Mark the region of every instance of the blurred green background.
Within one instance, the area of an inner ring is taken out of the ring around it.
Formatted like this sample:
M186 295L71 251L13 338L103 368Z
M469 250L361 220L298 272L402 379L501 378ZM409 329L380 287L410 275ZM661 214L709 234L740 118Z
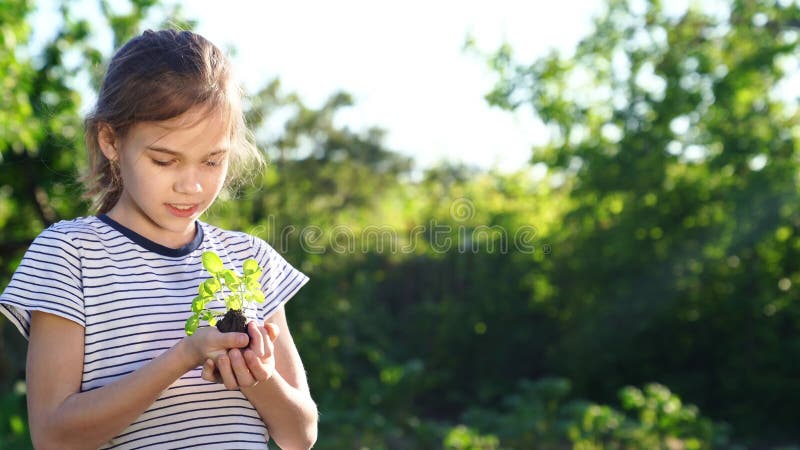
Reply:
M485 101L507 111L530 107L552 132L548 144L532 148L530 164L547 165L547 176L533 179L528 166L509 174L446 163L412 176L413 161L385 147L380 127L359 133L335 124L336 113L354 102L346 92L334 92L322 107L312 108L274 79L249 95L248 117L254 130L290 110L279 137L260 143L272 161L260 179L208 213L207 222L259 234L313 279L286 309L321 413L319 449L799 449L800 355L798 288L800 284L800 133L797 100L779 94L798 66L800 10L794 1L751 0L727 2L729 14L706 15L693 6L676 18L663 13L660 2L609 1L606 11L569 57L556 52L532 61L520 61L508 45L484 55L469 41L466 46L494 70L497 82ZM191 28L180 10L149 0L132 0L123 13L103 2L104 23L88 22L70 1L62 4L63 27L41 48L30 47L32 0L0 0L0 278L4 287L31 240L50 223L90 213L75 177L85 165L77 78L83 77L96 87L108 57L88 37L98 27L113 32L115 47L137 33L146 14ZM24 381L25 342L11 324L0 318L0 449L29 448Z

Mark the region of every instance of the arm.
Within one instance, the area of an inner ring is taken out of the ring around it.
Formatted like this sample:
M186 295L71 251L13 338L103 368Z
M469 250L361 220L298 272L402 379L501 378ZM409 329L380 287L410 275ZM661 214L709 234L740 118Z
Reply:
M212 329L201 329L190 338L186 338L139 369L108 385L88 392L80 392L84 353L84 329L79 325L66 319L48 313L32 312L27 362L28 408L32 441L37 449L64 449L97 448L116 436L141 415L158 397L160 393L186 372L199 365L207 355L222 352L227 348L244 345L241 334L231 333L230 338Z
M241 391L255 407L268 427L272 438L283 449L307 449L312 447L316 440L318 416L316 405L311 396L302 362L289 330L284 310L282 306L271 318L281 331L274 342L275 371L269 379L252 387L243 387Z
M288 450L311 448L317 439L318 415L316 405L311 397L301 358L290 334L283 306L270 318L272 322L259 331L257 326L250 325L251 347L242 354L238 349L229 350L227 357L222 356L214 362L209 360L204 368L205 379L215 380L211 374L218 365L221 379L230 390L238 387L256 409L267 427L271 438L282 448ZM262 339L253 339L260 331L271 334L264 340L264 347L260 349L258 344ZM280 332L275 336L275 324Z

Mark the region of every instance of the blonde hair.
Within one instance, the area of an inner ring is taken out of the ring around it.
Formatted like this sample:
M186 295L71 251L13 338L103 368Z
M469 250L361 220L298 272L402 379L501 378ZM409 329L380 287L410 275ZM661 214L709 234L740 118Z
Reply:
M231 141L230 164L225 186L236 186L245 181L247 175L262 167L265 161L255 144L253 135L246 126L242 104L242 90L234 81L229 61L219 48L203 37L190 31L165 30L157 31L147 30L121 47L111 60L100 90L95 108L85 119L85 139L88 156L88 172L82 177L86 188L85 196L93 201L93 207L100 213L108 212L118 200L123 188L118 167L103 154L98 139L100 128L107 125L117 137L123 138L133 125L140 122L163 121L176 117L195 107L203 107L210 113L219 112L228 125Z

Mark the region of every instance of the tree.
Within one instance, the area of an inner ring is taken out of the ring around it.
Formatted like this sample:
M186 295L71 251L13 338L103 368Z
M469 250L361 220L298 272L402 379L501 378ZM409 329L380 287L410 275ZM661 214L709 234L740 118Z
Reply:
M776 436L795 434L793 404L800 400L795 388L800 341L794 332L800 324L800 307L796 304L800 239L797 185L798 155L797 108L785 94L788 71L797 64L800 11L795 3L745 0L715 3L707 12L693 6L677 15L667 15L660 1L634 2L611 0L589 36L583 39L571 57L553 53L530 64L518 63L507 45L488 58L499 79L487 98L490 103L509 110L528 104L553 133L549 144L535 149L531 160L564 177L572 206L553 245L552 294L545 299L561 326L561 337L549 364L574 380L578 393L609 399L617 386L660 380L711 414L731 421L745 433Z

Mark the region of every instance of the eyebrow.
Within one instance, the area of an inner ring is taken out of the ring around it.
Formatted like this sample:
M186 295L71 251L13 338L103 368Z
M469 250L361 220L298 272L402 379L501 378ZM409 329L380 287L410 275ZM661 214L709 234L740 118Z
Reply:
M180 156L182 153L167 148L155 146L147 146L146 148L149 150L155 151L168 154L175 156ZM229 150L225 149L218 149L208 154L207 156L213 156L225 153Z

